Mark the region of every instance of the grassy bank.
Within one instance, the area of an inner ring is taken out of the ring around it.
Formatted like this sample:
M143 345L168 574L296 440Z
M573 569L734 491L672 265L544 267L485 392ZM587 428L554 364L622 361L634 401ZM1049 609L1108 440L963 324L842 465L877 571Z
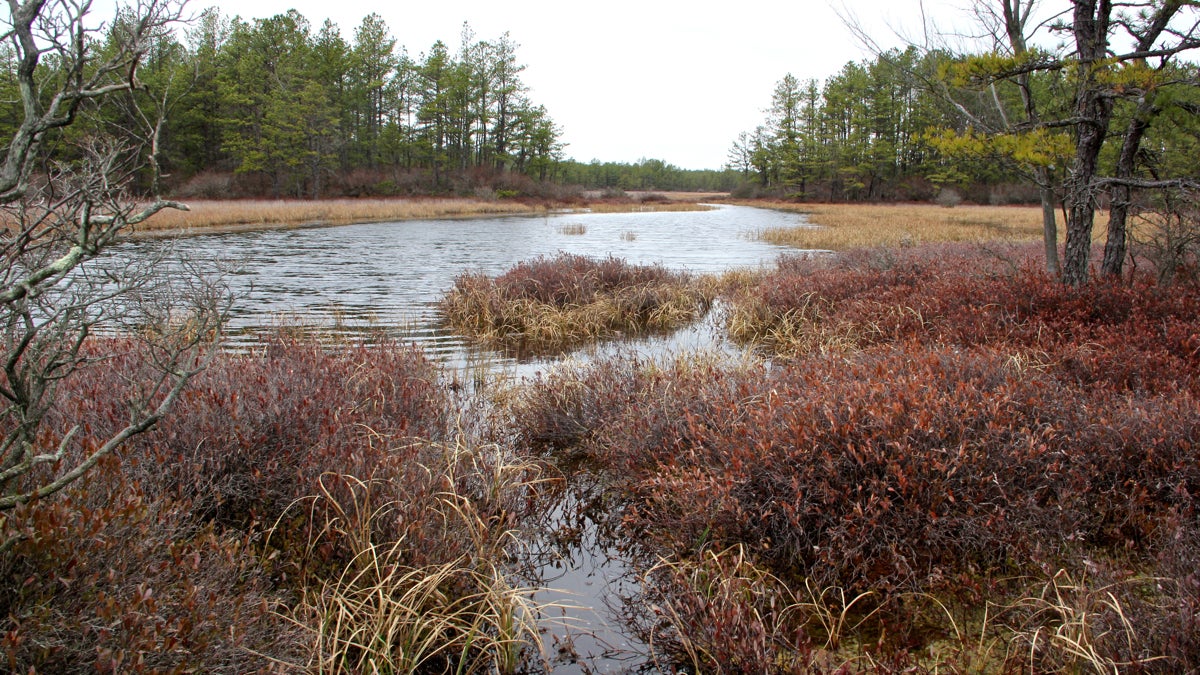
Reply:
M513 215L539 215L557 211L582 209L597 212L683 211L705 209L693 199L678 197L668 198L650 193L622 199L597 199L563 202L454 198L392 199L268 200L185 200L189 211L168 209L136 227L135 234L148 235L330 225L401 220L442 219Z
M805 249L836 250L878 246L897 247L940 242L1012 242L1041 240L1042 224L1040 207L1012 206L999 207L964 205L948 208L930 204L803 204L758 201L745 204L806 214L808 222L822 227L772 228L760 233L761 238L771 243Z

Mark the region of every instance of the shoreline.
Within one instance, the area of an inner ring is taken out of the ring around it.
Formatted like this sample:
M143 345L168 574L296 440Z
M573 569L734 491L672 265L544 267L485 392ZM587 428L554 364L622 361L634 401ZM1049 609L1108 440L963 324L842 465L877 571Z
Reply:
M164 210L148 221L159 225L134 229L123 236L128 241L284 229L305 229L358 224L420 220L449 220L483 218L518 217L594 212L637 212L709 210L698 202L704 199L718 199L725 195L690 193L673 198L667 193L637 193L631 201L590 200L580 203L567 202L555 203L491 202L467 198L400 200L350 200L344 199L315 201L285 200L244 200L234 201L204 200L184 201L189 211ZM649 194L662 196L648 199Z

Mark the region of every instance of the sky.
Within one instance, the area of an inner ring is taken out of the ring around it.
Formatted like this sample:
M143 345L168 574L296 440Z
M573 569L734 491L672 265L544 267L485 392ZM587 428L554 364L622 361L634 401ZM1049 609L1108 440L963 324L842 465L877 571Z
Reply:
M740 132L750 131L763 122L775 83L789 72L802 80L832 77L845 63L871 57L838 16L852 13L883 48L902 45L901 35L920 40L922 9L945 30L969 24L966 13L950 0L818 0L694 1L624 0L584 3L543 0L447 0L443 2L375 2L312 0L192 0L187 7L192 13L214 5L225 15L262 19L295 8L317 28L327 17L337 23L347 40L367 13L379 13L410 56L418 57L439 39L456 50L465 20L480 40L494 39L506 32L520 45L517 53L533 102L544 105L563 132L566 156L582 161L635 162L643 158L660 159L685 169L717 169L726 163L729 148Z

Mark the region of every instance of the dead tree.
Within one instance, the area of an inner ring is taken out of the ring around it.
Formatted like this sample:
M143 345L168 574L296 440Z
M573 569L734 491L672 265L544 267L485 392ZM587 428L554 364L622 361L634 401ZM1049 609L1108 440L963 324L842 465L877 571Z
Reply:
M97 55L92 36L105 27L90 22L90 0L7 0L7 15L0 26L0 36L13 50L22 115L0 160L0 448L0 526L6 521L5 511L52 494L72 483L130 438L149 429L168 413L190 378L202 368L221 327L230 300L219 284L196 276L155 274L156 260L129 260L114 264L109 254L125 231L166 208L187 208L163 199L139 206L126 187L146 159L141 145L154 139L91 138L78 144L70 160L57 161L46 152L48 142L88 106L101 104L105 97L138 88L137 67L153 36L179 19L180 5L170 0L135 0L108 33L117 46ZM47 417L59 404L62 384L89 368L105 367L105 355L95 340L98 330L137 342L143 365L126 403L128 424L105 437L81 442L78 426L57 436L46 432ZM15 543L14 536L0 533L0 551Z

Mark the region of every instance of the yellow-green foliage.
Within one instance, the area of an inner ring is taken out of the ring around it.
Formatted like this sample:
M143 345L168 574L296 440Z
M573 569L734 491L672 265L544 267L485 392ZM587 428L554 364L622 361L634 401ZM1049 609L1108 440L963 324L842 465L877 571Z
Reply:
M971 129L961 133L951 129L930 129L925 134L925 141L945 157L961 159L981 159L991 156L1006 157L1023 164L1048 167L1063 164L1073 151L1073 141L1068 134L1044 129L1010 133L984 134Z
M993 52L968 56L960 60L946 63L940 67L940 76L951 85L959 87L985 85L992 82L1009 77L1021 72L1027 72L1039 63L1046 61L1046 55L1035 50L1013 55L1005 55Z

